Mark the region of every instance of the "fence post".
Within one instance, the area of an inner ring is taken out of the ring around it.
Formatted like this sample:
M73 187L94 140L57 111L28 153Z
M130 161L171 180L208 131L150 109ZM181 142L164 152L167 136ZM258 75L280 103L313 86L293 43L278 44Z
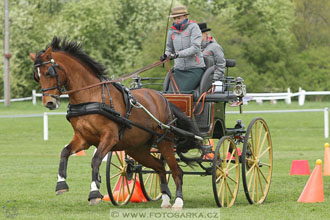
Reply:
M44 128L43 126L44 130L44 140L47 141L48 139L48 116L47 112L44 112L43 117L43 122Z
M286 104L291 104L291 91L289 87L287 91L288 91L287 94L288 92L287 97L285 100Z
M328 112L329 108L325 107L327 108L324 108L324 132L325 138L329 138L329 116Z
M300 86L299 89L299 97L298 98L299 106L303 106L305 101L305 90L303 90Z
M36 90L32 90L32 101L33 105L36 105Z

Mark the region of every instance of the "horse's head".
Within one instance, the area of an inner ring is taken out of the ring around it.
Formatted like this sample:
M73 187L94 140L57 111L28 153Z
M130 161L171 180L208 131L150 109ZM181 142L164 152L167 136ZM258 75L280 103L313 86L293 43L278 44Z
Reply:
M34 62L34 67L33 76L36 81L40 84L42 93L43 94L42 101L44 106L51 110L57 109L60 104L60 97L62 90L61 91L62 86L65 81L65 75L63 70L55 61L52 57L52 46L49 46L46 51L42 51L36 54L34 53L30 53L30 57Z

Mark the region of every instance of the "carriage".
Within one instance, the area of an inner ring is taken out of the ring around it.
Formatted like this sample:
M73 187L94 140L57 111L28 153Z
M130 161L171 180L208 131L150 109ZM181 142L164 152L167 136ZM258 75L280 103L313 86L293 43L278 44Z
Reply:
M74 134L71 142L64 147L61 153L55 193L59 195L70 190L66 181L68 159L70 155L94 145L97 149L91 161L92 173L91 188L88 199L91 205L98 204L103 197L99 191L101 182L99 170L103 158L107 155L106 182L109 197L114 205L125 205L130 201L136 184L140 184L144 196L149 200L163 199L162 208L183 209L182 184L183 174L212 176L213 192L217 206L228 207L233 205L237 197L241 166L244 191L249 203L254 204L263 203L268 195L272 175L273 153L271 138L268 126L262 118L254 118L246 128L239 119L233 128L227 128L225 118L226 114L225 109L228 104L241 107L245 91L245 86L242 79L228 76L228 68L235 65L234 60L226 60L227 72L221 90L212 90L211 81L214 68L209 66L203 75L200 84L193 94L163 94L151 89L128 89L119 83L132 74L113 80L106 78L106 69L102 64L95 61L84 52L79 43L60 39L55 36L50 45L36 54L31 52L30 56L34 63L33 77L41 86L43 105L50 110L57 109L60 104L60 95L69 94L69 101L67 118L73 128ZM170 200L171 193L167 185L171 171L176 187L175 203L171 207ZM201 171L182 171L177 162L196 163ZM194 157L190 156L189 148L197 148L200 154ZM140 88L142 78L135 77L134 87ZM169 77L167 74L163 85L164 91L169 85ZM168 60L149 65L154 67L163 63L170 64ZM158 173L146 168L151 167ZM165 169L168 164L171 170ZM240 150L239 145L243 145Z
M194 90L193 94L169 94L163 93L167 100L177 106L196 123L204 138L202 155L193 159L198 165L198 170L183 171L184 175L212 176L212 182L213 194L218 207L229 207L234 204L238 193L239 183L241 175L245 194L249 204L260 204L264 202L268 194L271 182L273 161L272 143L269 129L264 119L260 118L253 119L246 128L241 120L237 120L236 124L233 129L226 126L226 105L239 106L241 112L242 103L246 90L241 77L236 78L229 76L228 69L235 66L235 60L226 60L226 74L221 88L215 92L210 89L214 70L213 66L206 69L198 87ZM125 205L130 201L136 184L140 185L144 196L150 201L161 199L161 190L159 176L151 169L144 167L126 154L122 152L109 152L107 156L106 175L106 185L111 202L115 205ZM131 89L144 87L142 81L151 79L137 76L131 84ZM163 159L156 146L149 151L155 157ZM163 83L163 91L166 91L169 85L170 77L168 73ZM171 170L167 169L167 181L170 181ZM180 164L181 160L177 155L176 159Z

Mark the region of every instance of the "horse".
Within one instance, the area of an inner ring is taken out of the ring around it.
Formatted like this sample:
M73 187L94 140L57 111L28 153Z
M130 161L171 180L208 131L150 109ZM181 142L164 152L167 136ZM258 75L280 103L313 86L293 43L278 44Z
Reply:
M88 200L91 205L95 205L102 201L103 195L99 192L100 186L100 179L99 168L104 157L111 151L124 151L142 165L153 169L160 176L162 197L161 208L167 208L171 207L181 209L183 205L182 185L183 181L183 173L176 160L173 140L181 140L181 144L176 145L176 151L186 152L189 148L202 148L201 141L189 138L183 141L172 132L160 127L146 112L130 103L135 100L145 107L154 117L164 124L169 124L177 119L176 126L199 135L198 129L191 120L183 113L172 105L157 91L150 89L143 88L132 90L128 90L120 84L110 80L105 77L107 71L104 65L94 60L84 52L80 43L59 38L55 36L50 44L37 53L30 53L30 57L34 63L33 77L40 85L43 94L42 99L43 106L51 110L59 108L60 102L60 95L64 93L69 94L69 109L67 117L75 133L70 143L64 147L61 153L56 186L56 194L59 195L70 190L66 182L67 176L67 165L69 156L79 151L88 149L92 145L98 148L91 161L92 178ZM152 144L157 144L159 151L171 170L176 187L176 194L173 205L171 206L171 193L167 185L164 163L150 154ZM99 110L100 106L106 109L107 114L101 114L97 111L93 111L88 114L84 114L81 109L95 108ZM127 103L127 96L131 98Z

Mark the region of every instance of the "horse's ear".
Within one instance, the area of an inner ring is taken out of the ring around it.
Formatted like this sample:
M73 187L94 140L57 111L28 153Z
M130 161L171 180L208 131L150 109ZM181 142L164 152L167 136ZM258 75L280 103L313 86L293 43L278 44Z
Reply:
M49 46L48 48L42 56L44 56L48 58L52 57L50 56L52 51L52 46Z
M35 62L36 57L36 53L30 53L29 55L33 62L34 60Z

